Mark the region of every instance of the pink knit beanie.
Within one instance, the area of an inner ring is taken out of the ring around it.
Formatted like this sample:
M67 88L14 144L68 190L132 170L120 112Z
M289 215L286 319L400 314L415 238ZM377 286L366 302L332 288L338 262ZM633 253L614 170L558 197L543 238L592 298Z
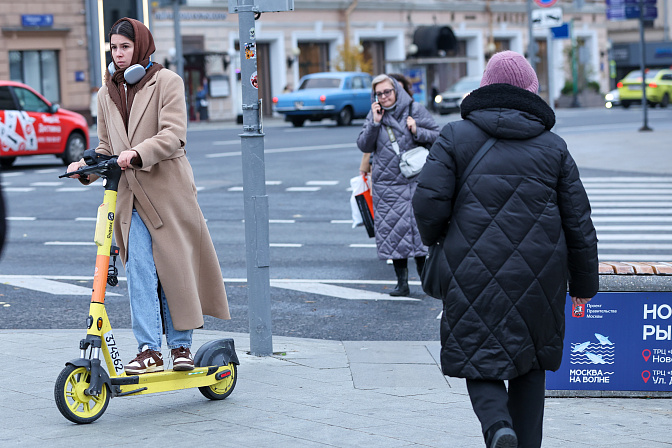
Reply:
M538 90L539 86L538 80L535 72L526 59L520 54L513 51L505 51L494 54L487 64L480 86L482 87L487 85L499 83L507 83L527 90L536 94Z

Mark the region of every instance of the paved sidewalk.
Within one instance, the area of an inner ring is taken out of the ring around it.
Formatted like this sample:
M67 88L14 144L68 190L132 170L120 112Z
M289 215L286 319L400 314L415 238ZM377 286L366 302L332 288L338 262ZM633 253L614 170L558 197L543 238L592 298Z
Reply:
M194 334L194 348L215 338L234 337L240 362L237 387L225 401L208 401L195 389L144 396L113 398L102 418L90 425L74 425L60 415L53 398L54 381L66 361L79 356L78 341L84 334L84 330L0 330L0 446L43 447L99 446L104 447L151 446L227 446L256 448L273 447L301 448L306 447L483 447L479 424L471 409L463 380L442 377L437 364L439 342L346 342L274 337L273 348L277 354L271 357L249 356L249 335L199 330ZM672 447L669 427L672 416L672 399L563 399L554 398L546 400L544 448L589 447ZM131 330L116 330L115 336L125 360L135 354L135 342Z

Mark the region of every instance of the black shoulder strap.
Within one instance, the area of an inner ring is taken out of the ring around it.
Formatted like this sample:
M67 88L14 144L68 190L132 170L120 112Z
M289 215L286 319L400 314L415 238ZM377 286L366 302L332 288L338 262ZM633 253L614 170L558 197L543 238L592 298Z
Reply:
M498 140L494 137L492 137L487 140L473 157L469 164L462 175L459 182L458 191L462 187L468 176L482 158L495 143Z
M411 117L412 117L412 111L413 101L414 103L413 98L412 100L409 104L408 116Z

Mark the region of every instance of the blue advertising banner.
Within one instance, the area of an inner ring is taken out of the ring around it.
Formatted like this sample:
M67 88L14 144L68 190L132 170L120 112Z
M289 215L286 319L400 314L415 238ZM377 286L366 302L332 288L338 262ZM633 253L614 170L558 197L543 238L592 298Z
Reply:
M413 99L417 102L421 104L425 105L427 100L426 74L426 70L423 68L408 68L403 70L403 74L407 77L411 84L413 95Z
M571 300L567 298L566 313L566 332L562 364L558 372L547 372L547 389L552 390L660 391L672 391L672 293L636 292L600 292L584 307L572 308Z

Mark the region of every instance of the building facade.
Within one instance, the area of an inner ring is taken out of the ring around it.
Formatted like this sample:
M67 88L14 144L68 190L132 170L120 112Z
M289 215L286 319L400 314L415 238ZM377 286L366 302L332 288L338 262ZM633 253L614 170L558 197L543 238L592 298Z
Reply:
M344 48L356 48L374 76L382 72L402 72L410 76L428 101L432 90L442 91L461 77L481 75L491 52L508 49L527 54L529 38L527 2L522 0L295 0L293 12L263 13L256 22L256 49L259 95L264 101L264 114L271 114L272 98L286 90L296 88L302 76L312 72L335 70L338 58ZM26 0L19 2L0 0L0 78L25 82L64 107L84 113L88 112L92 88L99 87L110 57L107 33L112 23L122 16L132 16L146 23L154 33L157 49L154 60L172 69L176 68L175 26L170 2L145 0ZM569 0L557 0L551 7L562 9L562 21L573 25L572 38L550 38L548 28L534 28L532 33L535 43L535 67L539 75L542 97L556 99L567 82L572 82L571 47L575 43L579 85L596 84L605 93L614 82L615 71L609 61L616 60L616 67L632 64L636 53L637 21L609 22L606 17L606 3L601 0L586 0L579 4ZM238 15L228 13L228 0L187 0L180 8L180 42L182 46L186 94L192 119L196 118L196 93L202 84L207 86L210 120L234 120L241 112L241 88L240 67ZM430 57L419 57L414 52L416 31L423 26L450 27L456 39L455 48ZM667 35L666 0L658 0L659 16L646 30L647 40L663 42L653 50L655 62L668 64L666 57L672 54L665 41Z

